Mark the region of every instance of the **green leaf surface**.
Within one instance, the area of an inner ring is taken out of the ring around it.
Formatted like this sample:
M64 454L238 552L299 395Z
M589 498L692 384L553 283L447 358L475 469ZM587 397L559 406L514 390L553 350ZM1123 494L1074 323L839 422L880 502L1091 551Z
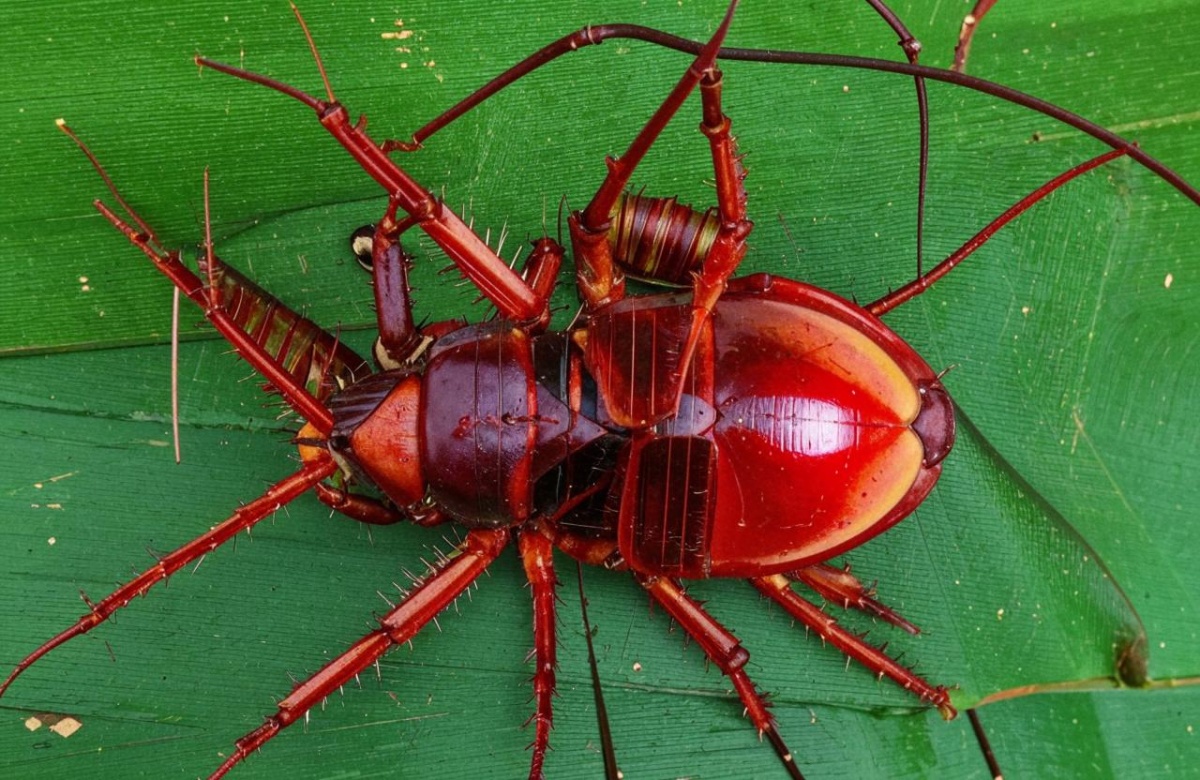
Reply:
M163 552L197 535L292 468L287 429L240 365L187 308L181 362L184 464L175 466L169 448L169 286L90 206L108 193L53 120L65 116L168 245L191 248L202 234L201 171L211 169L214 235L223 258L358 346L371 341L371 290L345 250L348 233L381 214L385 200L301 105L192 65L196 52L320 91L308 49L285 4L197 3L177 8L68 2L51 14L32 2L5 6L4 74L0 258L0 663L11 664L82 614L77 589L98 598ZM910 519L848 556L860 577L880 580L880 596L926 630L916 639L848 615L937 683L956 684L959 705L1030 688L1110 689L1114 651L1137 637L1137 622L1095 556L1097 552L1144 622L1154 690L1060 693L986 704L980 712L1007 777L1197 777L1197 689L1167 687L1200 676L1200 575L1191 561L1199 502L1200 210L1137 165L1123 159L1067 186L999 234L936 289L888 316L888 323L940 369L963 414L959 441L935 494ZM260 529L36 665L0 701L0 776L191 777L210 771L290 688L370 628L388 590L443 541L441 529L367 528L333 517L306 496ZM883 74L732 62L726 68L726 106L746 157L753 234L745 269L783 273L868 302L914 275L917 118L911 79ZM530 612L519 563L505 555L468 601L362 681L238 768L236 777L515 777L527 773ZM507 223L506 252L556 226L560 200L581 206L603 177L603 155L620 151L687 64L686 56L615 40L560 60L466 116L402 164L496 238ZM369 116L376 137L402 137L536 47L585 24L626 20L704 39L721 18L719 3L306 3L304 5L340 100ZM1191 180L1200 180L1194 53L1200 34L1187 3L1090 0L1064 8L1004 0L983 23L968 70L1048 99L1130 137ZM809 638L740 583L711 581L694 589L747 645L753 678L772 695L781 730L809 777L987 777L966 719L948 724ZM617 752L628 777L782 777L776 758L757 740L725 683L623 574L585 572ZM925 259L939 260L1036 185L1103 149L1051 120L951 86L931 85L932 148ZM867 6L745 1L728 43L899 58L894 36ZM561 558L560 683L549 777L602 777L573 565ZM635 183L695 203L711 203L710 167L693 100L652 151ZM416 246L419 314L484 316L429 244ZM924 45L923 63L947 66L966 4L922 2L895 7ZM24 724L39 713L71 714L84 726L68 739Z

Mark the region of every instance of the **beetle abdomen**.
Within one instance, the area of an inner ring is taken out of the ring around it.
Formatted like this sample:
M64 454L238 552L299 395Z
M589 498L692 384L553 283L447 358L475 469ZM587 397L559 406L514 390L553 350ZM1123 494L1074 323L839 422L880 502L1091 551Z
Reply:
M700 212L687 205L679 204L676 198L653 198L625 192L617 203L609 236L613 246L613 257L630 275L646 280L681 286L691 286L693 272L699 269L711 247L719 225L719 216L715 208Z
M830 557L879 533L911 512L932 488L953 437L952 407L933 370L892 331L860 308L829 293L796 282L760 276L734 282L717 307L713 317L711 397L700 398L716 411L710 428L690 431L711 442L706 451L680 445L679 437L664 437L635 447L631 478L638 482L625 490L619 544L633 568L684 577L751 576L781 572ZM686 506L655 500L654 482L672 480L672 491L691 490ZM659 521L637 517L646 512L659 514Z

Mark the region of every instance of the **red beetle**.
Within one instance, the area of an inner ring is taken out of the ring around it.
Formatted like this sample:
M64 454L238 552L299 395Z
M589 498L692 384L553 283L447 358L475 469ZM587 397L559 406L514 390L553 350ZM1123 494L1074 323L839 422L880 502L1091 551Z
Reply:
M129 220L98 202L102 214L200 306L217 329L307 422L296 439L305 465L206 534L163 557L157 565L95 605L77 623L21 661L0 689L52 648L95 627L137 595L311 488L331 507L365 523L456 523L469 532L370 633L294 690L213 775L217 778L393 647L408 640L469 586L516 538L534 598L536 727L531 776L539 776L548 744L555 676L553 547L588 563L628 570L731 680L756 728L768 737L791 776L802 776L745 668L749 655L740 642L682 590L681 579L741 576L840 649L953 717L948 695L837 624L790 587L801 579L821 596L867 609L904 628L912 627L871 597L858 580L822 562L871 538L905 517L929 494L954 441L954 408L935 371L877 318L938 280L1008 220L1067 181L1131 150L1125 144L1048 182L915 282L864 307L809 285L768 275L733 278L750 233L741 165L721 105L722 76L714 65L734 8L719 29L609 174L589 205L569 219L584 316L566 331L549 331L549 301L565 250L549 237L539 240L520 274L511 270L473 230L392 160L390 153L419 146L421 141L375 143L332 95L320 100L271 79L201 58L198 63L280 91L314 108L321 122L390 196L389 209L373 230L370 249L379 319L378 374L353 351L215 258L209 237L199 276L159 246L152 230L117 196ZM711 145L719 205L708 213L624 192L631 174L651 144L697 84L703 100L702 130ZM415 227L424 230L496 307L500 317L482 324L414 324L401 233ZM625 274L691 286L690 291L644 296L625 295ZM446 114L446 123L492 92L491 88ZM592 28L577 33L570 47L595 42Z

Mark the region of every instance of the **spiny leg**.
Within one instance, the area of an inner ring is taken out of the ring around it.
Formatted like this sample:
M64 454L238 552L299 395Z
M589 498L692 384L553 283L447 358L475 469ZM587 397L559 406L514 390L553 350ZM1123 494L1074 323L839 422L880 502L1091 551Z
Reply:
M163 250L151 228L126 202L92 152L63 121L59 120L58 127L78 145L101 176L117 201L137 226L132 226L99 200L93 203L100 213L132 243L152 260L158 270L170 279L177 288L204 310L205 316L240 355L280 393L287 404L323 433L328 433L333 424L332 415L319 398L315 397L293 373L298 367L280 362L298 354L290 349L295 335L302 330L311 338L318 340L309 330L324 333L312 323L296 315L287 320L278 357L259 342L268 332L248 332L241 321L224 308L224 296L229 291L244 292L249 300L259 302L274 312L290 311L243 277L219 262L212 252L211 231L208 215L208 178L205 172L205 256L202 265L207 277L207 284L183 264L178 252ZM327 351L327 365L315 367L325 374L335 358L352 367L351 372L363 368L362 360L351 351L334 347ZM284 321L267 311L258 324L267 328Z
M346 109L335 98L315 44L298 10L292 5L324 82L327 99L316 98L300 90L265 76L200 57L195 58L196 64L272 89L296 100L313 109L322 125L351 155L359 164L442 250L505 318L521 323L536 323L542 321L549 304L548 296L540 296L458 216L428 190L392 161L384 150L367 134L365 116L353 124Z
M520 534L518 542L527 578L531 586L533 601L534 656L535 670L532 680L535 705L535 711L528 722L534 722L535 732L529 780L541 780L544 776L543 767L552 725L552 700L556 693L556 613L555 608L557 579L553 566L553 545L550 539L535 528L529 528Z
M732 682L746 709L746 713L759 732L760 737L765 734L793 780L804 780L792 754L783 741L764 699L743 669L750 657L735 636L712 617L695 601L686 594L677 582L669 578L635 574L639 582L650 594L687 633Z
M40 658L72 638L86 633L105 621L116 611L128 605L133 598L144 595L150 588L190 562L207 554L242 531L248 529L335 472L338 468L331 458L326 456L305 463L300 470L269 487L262 496L240 507L227 519L204 534L161 557L155 565L99 602L93 603L84 596L90 611L69 628L42 645L19 663L0 686L0 697L19 675Z
M941 686L933 686L885 653L839 625L835 619L810 602L796 594L784 574L750 579L750 583L763 594L782 606L790 615L817 633L822 639L877 674L886 675L921 699L936 706L944 718L951 720L957 713L951 704L947 690Z
M608 237L613 210L637 166L687 97L714 64L717 52L728 30L737 4L736 0L730 6L720 26L663 102L647 122L621 157L607 159L608 174L585 209L570 215L568 224L575 255L579 293L589 312L623 297L623 280L615 267Z
M233 754L210 776L209 780L221 778L246 757L331 694L373 664L389 650L410 640L476 580L506 547L511 533L506 529L472 531L449 555L438 560L426 576L418 580L402 602L380 620L380 628L364 636L343 653L298 686L279 704L276 713L267 717L263 725L238 740Z
M814 591L827 601L845 608L853 608L873 615L913 635L919 634L921 630L889 607L874 598L874 588L864 586L860 580L851 573L849 565L842 569L824 564L816 564L785 574L788 579L801 582Z
M1129 153L1128 149L1116 149L1085 162L1057 176L1027 195L996 218L958 249L928 272L913 281L869 304L864 307L872 315L879 316L920 295L986 242L996 232L1036 203L1069 181L1110 161Z

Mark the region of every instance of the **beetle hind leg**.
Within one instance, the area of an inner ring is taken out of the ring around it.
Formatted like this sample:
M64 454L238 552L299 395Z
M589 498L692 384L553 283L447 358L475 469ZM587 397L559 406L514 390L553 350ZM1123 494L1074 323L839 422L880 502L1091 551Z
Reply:
M948 690L943 686L934 686L875 646L843 627L831 616L795 592L788 577L781 574L750 579L750 583L763 594L782 606L791 616L818 634L822 640L831 644L847 656L857 661L878 675L887 676L923 701L934 705L946 720L952 719L958 714L951 704Z
M825 564L816 564L784 574L789 580L801 582L828 602L837 604L846 609L855 609L872 615L913 635L920 634L920 629L874 597L874 588L866 586L850 572L849 565L841 569Z
M708 658L720 668L733 684L745 707L747 715L758 729L760 737L765 735L793 780L804 780L792 753L784 742L763 696L758 691L744 668L750 657L737 638L703 609L699 603L689 597L675 580L665 577L655 577L635 574L638 581L703 650Z

